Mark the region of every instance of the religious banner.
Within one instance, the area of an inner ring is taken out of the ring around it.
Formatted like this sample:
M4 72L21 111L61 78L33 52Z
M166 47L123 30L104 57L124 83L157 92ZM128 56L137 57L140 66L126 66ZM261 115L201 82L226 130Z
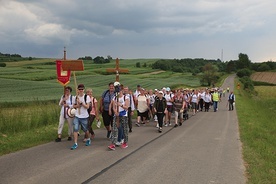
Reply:
M56 60L56 64L57 76L57 80L61 85L65 86L70 82L70 78L71 72L72 71L68 70L67 71L63 69L62 64L62 60Z

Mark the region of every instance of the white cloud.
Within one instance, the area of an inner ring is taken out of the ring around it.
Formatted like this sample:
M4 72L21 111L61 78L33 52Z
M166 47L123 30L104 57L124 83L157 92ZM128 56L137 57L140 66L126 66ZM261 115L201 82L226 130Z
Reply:
M194 57L219 58L221 49L225 49L225 60L236 59L239 53L245 51L253 61L259 61L266 58L276 59L272 48L276 46L276 39L273 35L275 31L275 13L274 8L276 4L275 0L242 0L164 0L160 1L152 0L131 1L127 0L105 0L97 1L83 0L79 1L75 0L17 0L2 0L0 8L0 35L1 41L0 52L10 51L19 53L23 55L27 48L21 49L26 42L33 46L28 48L28 53L38 56L45 56L45 53L56 53L64 45L73 50L76 58L82 55L116 55L121 58L126 57L137 57L141 58L154 57L177 58ZM271 47L266 46L271 43Z

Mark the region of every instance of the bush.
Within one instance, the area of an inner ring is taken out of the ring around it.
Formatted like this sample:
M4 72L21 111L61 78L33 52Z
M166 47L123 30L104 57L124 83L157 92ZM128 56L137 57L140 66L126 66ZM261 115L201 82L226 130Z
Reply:
M241 69L237 71L237 76L241 78L246 76L249 77L251 77L249 76L253 73L252 72L250 69L244 68L245 69Z
M253 81L247 76L243 76L245 77L240 78L240 81L243 83L245 91L246 90L253 91L254 90L254 86Z
M0 63L0 67L6 67L6 63Z

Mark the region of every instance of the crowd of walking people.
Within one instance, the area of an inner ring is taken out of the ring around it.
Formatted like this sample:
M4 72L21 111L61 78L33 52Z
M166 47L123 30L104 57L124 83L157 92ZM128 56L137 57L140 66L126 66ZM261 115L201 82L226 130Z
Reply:
M71 87L67 86L63 95L61 96L59 104L61 107L58 130L58 136L55 141L61 142L62 131L66 120L68 124L68 141L75 141L70 150L74 150L78 148L78 139L81 129L84 133L83 141L87 147L91 145L91 141L95 136L93 129L93 123L96 119L98 129L101 125L100 114L102 117L102 121L106 131L106 136L111 142L107 149L114 150L119 146L126 149L128 146L128 134L132 132L134 122L137 127L147 124L153 120L156 124L157 132L162 133L163 127L172 126L176 128L182 125L184 121L188 119L190 114L194 116L201 111L208 112L210 111L217 112L219 103L226 93L228 94L228 99L229 111L234 110L235 96L229 88L225 89L219 88L185 89L181 89L171 90L170 87L164 87L160 89L152 89L146 90L140 85L133 91L117 82L108 84L108 89L104 91L98 100L93 96L93 92L91 88L85 89L84 84L79 84L77 90L77 95L73 97ZM137 112L137 119L132 122L135 111Z

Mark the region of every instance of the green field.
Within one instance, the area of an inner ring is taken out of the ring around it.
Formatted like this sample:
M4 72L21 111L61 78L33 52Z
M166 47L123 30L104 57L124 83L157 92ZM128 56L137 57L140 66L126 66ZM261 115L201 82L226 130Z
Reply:
M247 171L248 183L252 183L256 184L263 183L261 184L275 183L276 179L276 126L275 122L276 116L276 91L275 93L276 87L268 86L259 86L254 88L258 94L257 96L248 94L246 91L235 91L236 95L236 105L239 123L241 140L243 144L243 155Z
M38 100L41 101L59 99L63 92L63 88L57 81L55 59L41 59L37 60L16 62L7 62L7 67L0 67L0 81L1 85L0 92L1 94L0 99L0 103L6 102L7 103L11 102L34 101ZM189 73L185 74L161 71L151 69L150 65L158 59L129 59L120 61L120 68L127 68L130 72L127 74L120 74L120 82L125 85L129 86L131 89L135 89L136 85L139 84L148 89L160 88L166 86L174 86L178 85L195 87L200 85L198 78L194 77ZM107 64L94 64L90 61L84 61L84 65L85 71L76 71L76 79L77 83L83 83L87 87L93 88L94 94L95 96L99 97L104 90L106 89L109 82L115 81L115 74L106 74L106 68L115 68L115 60L112 60L112 62ZM145 63L147 63L147 67L143 67L139 68L135 67L137 62L141 62L141 67ZM71 82L68 84L74 88L74 82L73 75L71 75Z

